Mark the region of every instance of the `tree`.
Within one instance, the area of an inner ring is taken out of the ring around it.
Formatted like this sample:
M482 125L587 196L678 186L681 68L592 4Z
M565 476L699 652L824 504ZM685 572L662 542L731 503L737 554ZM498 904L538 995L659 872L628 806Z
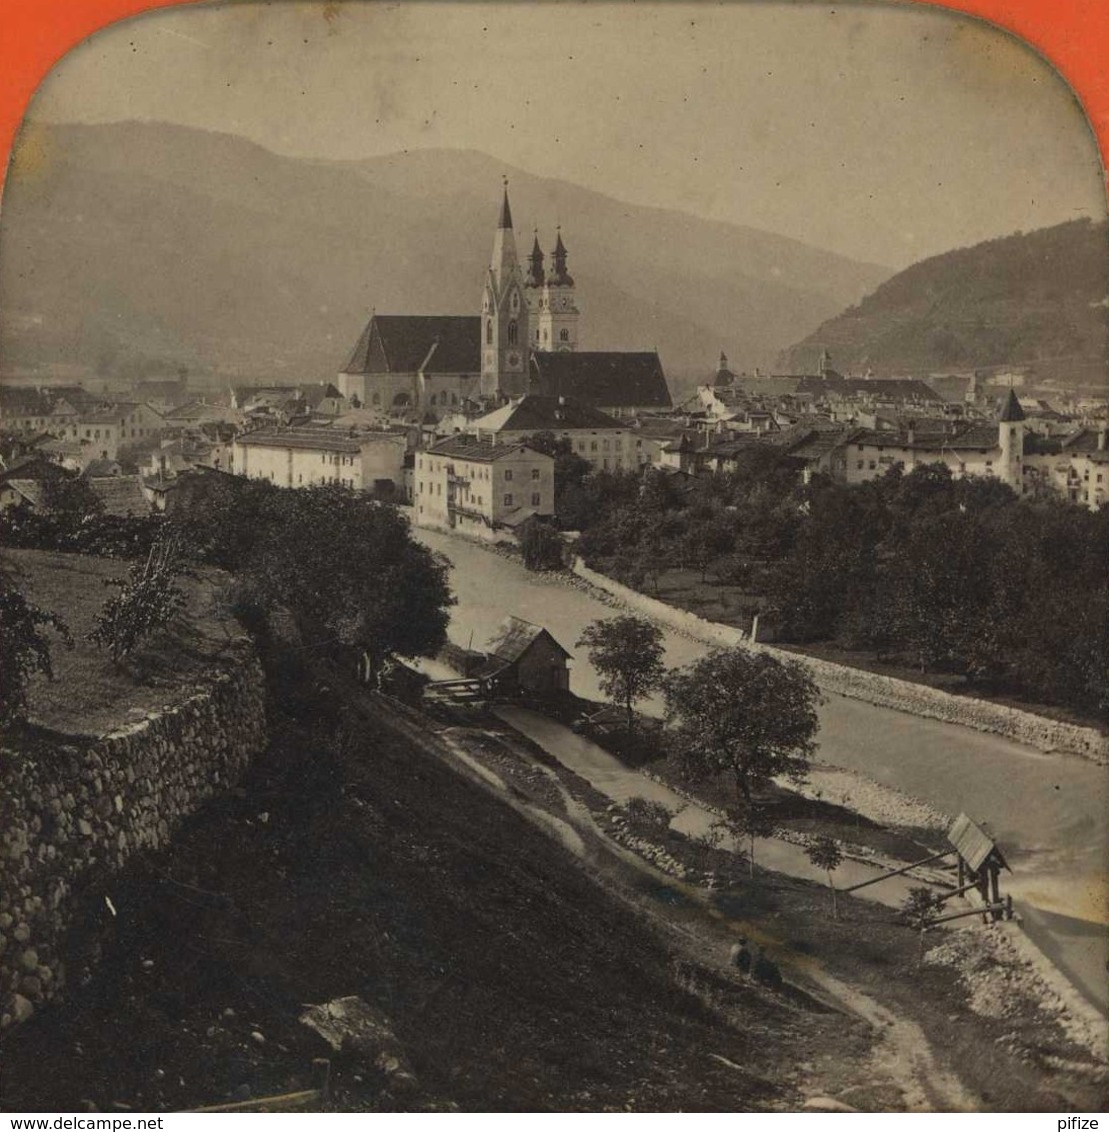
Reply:
M680 771L692 781L724 773L732 776L741 807L750 809L754 793L779 775L802 784L808 771L819 724L816 709L820 695L803 665L737 647L715 651L689 666L670 674L666 688L669 721L673 727L672 740Z
M360 671L367 681L376 679L390 656L434 656L445 640L449 606L454 602L448 584L449 563L410 537L408 521L395 508L343 487L330 485L292 490L273 488L260 499L248 498L254 539L250 548L240 546L242 578L253 601L264 609L280 605L290 610L316 648L357 654Z
M66 474L59 474L46 478L43 483L42 508L53 515L66 527L77 526L87 518L102 514L104 509L103 502L86 480L80 477Z
M184 594L175 581L179 568L175 539L164 539L151 548L145 560L130 566L127 580L107 579L108 584L119 587L119 592L108 600L96 616L95 626L87 637L99 646L107 645L114 661L130 653L139 642L155 630L168 624L185 604Z
M0 729L6 729L16 722L26 718L28 683L37 672L53 679L49 639L41 632L44 627L50 626L60 635L67 647L72 647L72 641L65 623L54 614L41 609L26 599L8 570L0 569L0 707Z
M806 853L808 858L813 865L826 871L828 878L828 882L832 895L832 903L833 919L838 919L837 895L832 873L842 863L843 854L837 842L832 838L826 835L821 835L806 847Z
M657 626L645 619L629 615L622 615L611 619L595 621L585 628L576 646L588 648L591 662L599 675L601 688L611 699L624 706L627 716L627 728L630 733L634 724L634 704L662 684L665 673L663 662L663 634Z
M738 845L745 839L747 843L747 857L750 877L754 878L755 858L755 843L757 838L774 836L775 826L766 808L753 802L745 807L731 812L728 822Z
M524 565L529 571L558 570L563 567L563 543L557 532L544 523L533 520L525 524L520 537L520 549Z

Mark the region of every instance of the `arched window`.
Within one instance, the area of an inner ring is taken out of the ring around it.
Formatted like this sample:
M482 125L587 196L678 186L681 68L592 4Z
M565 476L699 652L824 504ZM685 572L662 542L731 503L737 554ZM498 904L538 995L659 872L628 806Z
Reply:
M432 393L430 397L430 405L434 407L437 403L437 394Z
M568 342L570 337L568 328L564 328L560 330L560 341L564 342Z
M372 403L376 406L380 405L381 401L381 396L379 392L374 392L372 396Z
M515 320L511 320L508 325L507 334L508 343L511 345L517 344L518 338L518 328Z
M487 320L486 329L486 344L493 344L493 324L491 319Z
M401 392L396 394L393 400L393 406L405 407L410 405L410 398L408 393L404 392Z

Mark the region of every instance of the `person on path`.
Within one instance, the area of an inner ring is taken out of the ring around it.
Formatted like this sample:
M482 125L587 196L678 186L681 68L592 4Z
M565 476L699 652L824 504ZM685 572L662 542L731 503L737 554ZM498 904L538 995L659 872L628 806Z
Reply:
M746 938L742 937L733 948L731 957L732 963L744 978L748 977L751 971L752 961L751 953L748 949Z

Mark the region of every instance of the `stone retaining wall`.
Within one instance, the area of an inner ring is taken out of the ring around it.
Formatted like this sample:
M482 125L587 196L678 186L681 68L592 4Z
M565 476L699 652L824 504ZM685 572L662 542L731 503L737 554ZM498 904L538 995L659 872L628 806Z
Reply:
M634 590L588 568L579 558L573 564L574 573L632 608L684 635L721 647L743 646L758 649L783 660L796 660L804 664L822 690L920 716L944 721L1000 735L1044 751L1057 751L1081 755L1103 764L1109 761L1109 738L1095 729L1077 726L1022 710L967 696L958 696L939 689L759 644L752 644L740 629L709 621Z
M183 702L102 737L37 744L33 750L0 749L0 1029L28 1019L38 1007L59 996L68 976L79 979L96 958L97 946L87 947L105 913L106 882L137 851L164 847L179 824L209 798L234 784L267 740L263 674L252 644L242 639L228 668L212 674L206 686Z

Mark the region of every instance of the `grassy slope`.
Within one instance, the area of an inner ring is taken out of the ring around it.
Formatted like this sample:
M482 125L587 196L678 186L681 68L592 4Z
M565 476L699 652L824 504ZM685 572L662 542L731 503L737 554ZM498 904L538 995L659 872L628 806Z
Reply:
M119 919L103 914L107 956L96 979L69 1003L21 1028L5 1055L4 1105L11 1109L71 1110L87 1099L106 1110L115 1102L149 1110L217 1103L247 1085L256 1097L306 1083L311 1058L330 1051L296 1020L304 1003L357 994L387 1013L421 1083L415 1094L395 1095L368 1068L340 1055L334 1073L339 1108L456 1107L479 1110L768 1108L790 1103L780 1080L783 1068L812 1056L811 1041L866 1048L865 1027L747 993L741 1026L730 1027L674 983L672 955L655 935L590 878L571 855L521 817L385 726L371 707L339 708L338 699L295 672L277 697L276 742L237 792L211 804L184 828L169 851L137 864L111 888Z
M118 665L86 638L104 601L116 592L104 580L127 577L127 562L43 551L5 550L1 559L15 568L21 590L39 607L57 614L67 624L75 643L70 650L53 634L52 656L55 678L35 677L29 690L30 722L49 729L74 734L99 734L141 717L143 713L183 699L208 667L224 653L230 636L240 630L217 609L220 576L213 570L179 580L188 602L181 622L148 639Z

